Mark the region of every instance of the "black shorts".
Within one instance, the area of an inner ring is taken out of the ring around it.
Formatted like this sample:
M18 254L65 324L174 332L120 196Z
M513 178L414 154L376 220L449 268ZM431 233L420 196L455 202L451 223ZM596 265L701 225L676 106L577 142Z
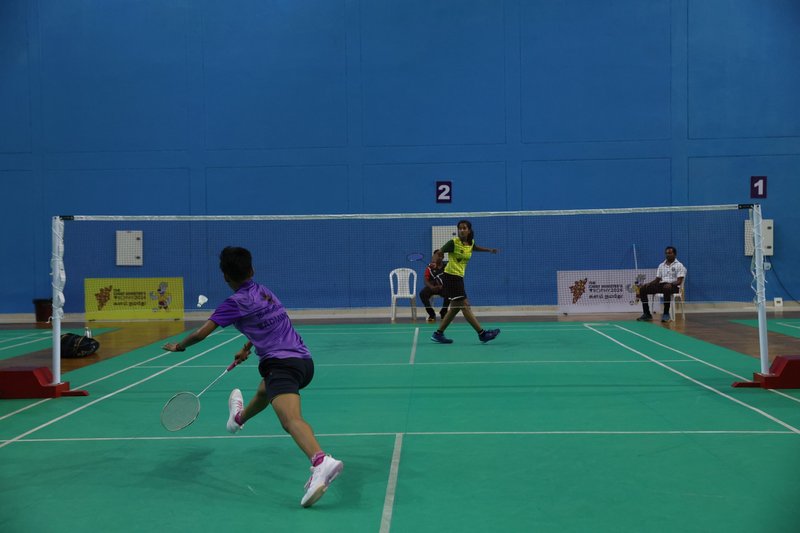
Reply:
M442 275L443 287L442 294L450 300L455 301L466 299L467 296L465 291L464 280L462 276L453 275L448 273L443 273Z
M313 359L291 358L266 358L259 363L259 373L264 379L267 397L270 402L278 395L288 393L299 394L299 390L305 387L312 381L314 373Z

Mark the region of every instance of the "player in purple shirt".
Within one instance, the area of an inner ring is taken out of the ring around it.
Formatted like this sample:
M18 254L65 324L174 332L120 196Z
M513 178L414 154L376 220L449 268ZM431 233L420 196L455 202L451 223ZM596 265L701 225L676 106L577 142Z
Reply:
M232 325L249 340L235 356L237 363L246 360L254 347L259 360L259 372L263 378L255 395L245 408L241 391L234 388L229 398L229 416L226 429L233 434L239 432L246 422L271 404L282 426L311 461L311 476L305 487L306 491L301 501L302 507L309 507L322 497L329 485L342 471L344 463L323 452L310 426L302 417L299 390L307 386L313 378L314 366L310 352L293 326L282 303L270 289L253 281L252 256L246 248L227 247L220 253L220 266L225 280L234 292L215 311L207 322L178 343L167 343L163 349L171 351L183 351L188 347L204 339L219 326L223 328Z

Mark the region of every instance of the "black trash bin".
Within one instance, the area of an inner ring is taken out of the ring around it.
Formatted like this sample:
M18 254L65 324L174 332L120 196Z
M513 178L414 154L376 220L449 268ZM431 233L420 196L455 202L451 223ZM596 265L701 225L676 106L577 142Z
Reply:
M49 322L52 315L52 299L34 299L33 303L35 307L35 312L36 322L40 322L45 323Z

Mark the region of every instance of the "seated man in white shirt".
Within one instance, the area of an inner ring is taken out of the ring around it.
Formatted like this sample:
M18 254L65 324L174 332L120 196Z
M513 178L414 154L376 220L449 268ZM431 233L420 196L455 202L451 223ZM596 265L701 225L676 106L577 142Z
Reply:
M670 295L680 291L680 286L683 282L686 274L686 267L676 259L677 252L676 248L672 246L668 246L665 250L665 261L660 264L657 270L656 278L651 282L641 286L639 290L639 296L641 300L643 309L643 314L636 320L643 321L651 321L653 317L650 312L648 295L652 294L664 294L664 311L662 317L662 322L666 322L670 320Z

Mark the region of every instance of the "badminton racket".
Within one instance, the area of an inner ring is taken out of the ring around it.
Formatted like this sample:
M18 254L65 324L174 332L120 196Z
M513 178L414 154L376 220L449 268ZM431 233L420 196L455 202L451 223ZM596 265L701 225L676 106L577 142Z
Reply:
M200 397L238 364L240 361L234 361L215 379L197 395L191 392L180 392L176 394L164 405L161 415L161 422L164 428L173 432L178 431L192 424L196 419L200 412Z
M411 253L406 256L407 260L411 262L421 261L425 258L424 254L420 253Z

